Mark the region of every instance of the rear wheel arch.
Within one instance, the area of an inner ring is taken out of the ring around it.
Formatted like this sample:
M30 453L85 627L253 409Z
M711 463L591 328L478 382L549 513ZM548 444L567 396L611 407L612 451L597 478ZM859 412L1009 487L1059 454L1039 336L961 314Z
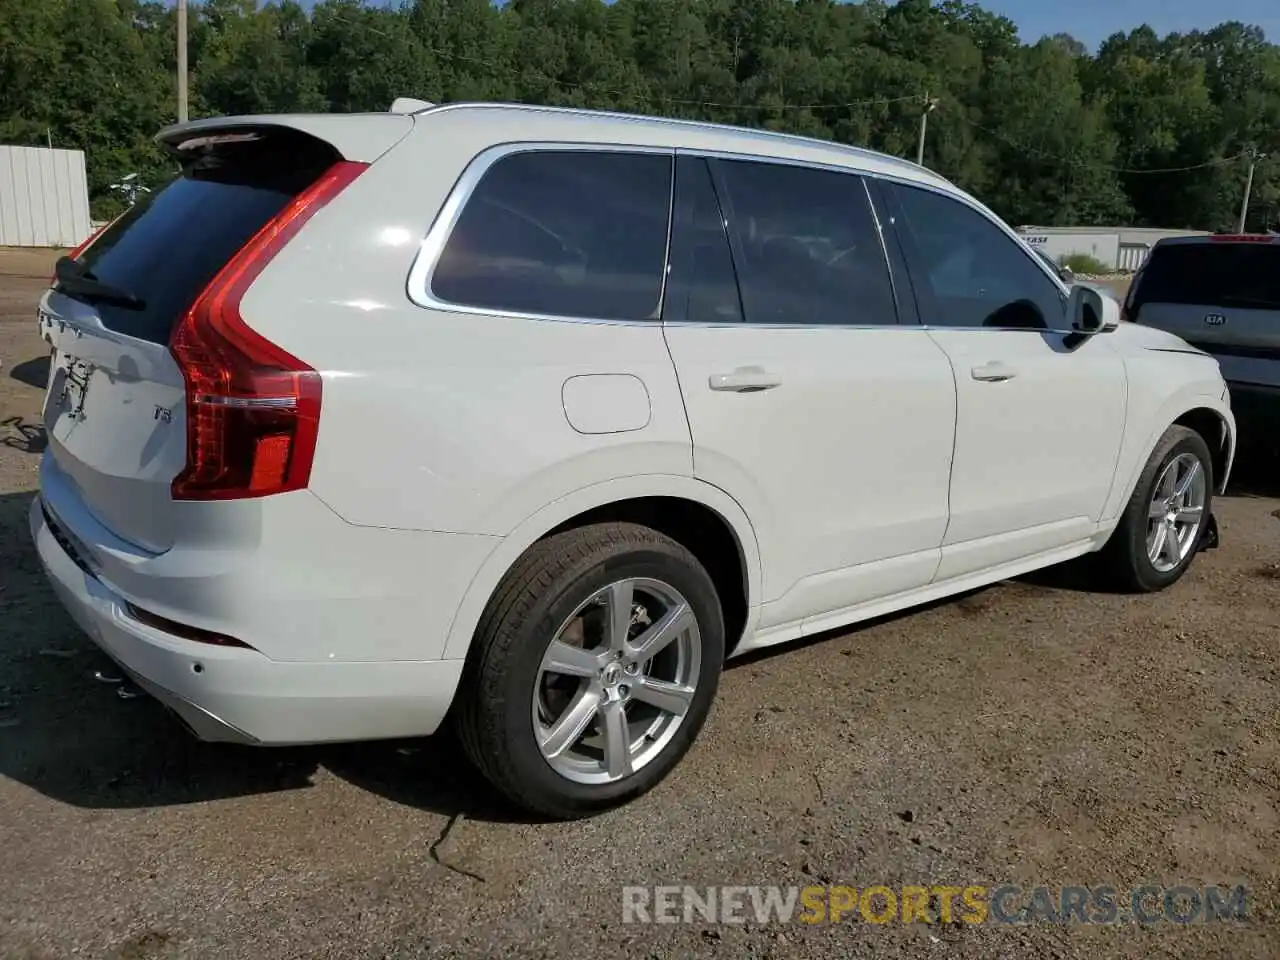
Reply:
M694 554L714 581L725 618L726 653L731 654L751 626L752 603L761 591L760 554L754 531L739 503L717 487L688 477L652 476L609 481L574 492L540 509L501 540L476 573L454 616L445 647L444 659L461 659L467 655L484 611L506 575L534 545L563 531L598 523L627 522L649 527L670 537Z

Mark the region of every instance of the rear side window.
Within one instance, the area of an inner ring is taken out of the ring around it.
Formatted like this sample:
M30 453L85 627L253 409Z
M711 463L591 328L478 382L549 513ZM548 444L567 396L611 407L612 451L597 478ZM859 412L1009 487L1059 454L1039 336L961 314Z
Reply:
M1134 290L1131 305L1135 311L1145 302L1206 306L1231 306L1243 308L1280 309L1280 243L1215 242L1174 244L1155 248L1144 265Z
M818 325L892 325L897 323L895 302L886 258L864 183L856 174L761 161L713 160L712 165L731 234L746 320L751 323Z
M672 155L588 150L539 150L512 154L498 160L485 173L468 200L435 267L430 284L434 297L455 305L544 316L644 321L658 317L665 268L673 163Z
M213 147L185 164L185 169L167 184L142 198L92 244L82 257L87 277L130 294L140 302L127 306L108 301L93 301L105 327L116 332L156 343L166 343L174 326L218 272L244 244L339 157L330 147L308 137L281 130ZM79 299L90 299L71 291L63 291Z

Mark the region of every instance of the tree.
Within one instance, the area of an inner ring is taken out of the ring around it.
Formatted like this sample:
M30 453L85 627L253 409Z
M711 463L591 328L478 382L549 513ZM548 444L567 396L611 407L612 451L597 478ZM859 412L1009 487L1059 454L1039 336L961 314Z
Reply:
M1256 27L1231 21L1207 31L1161 36L1145 25L1109 38L1095 56L1065 33L1022 45L1014 22L967 0L614 0L377 0L321 0L309 11L295 0L193 0L189 26L192 116L269 112L385 110L400 95L432 100L510 100L651 113L765 127L858 144L914 159L925 94L935 99L925 151L926 164L973 192L1012 222L1077 223L1129 220L1152 225L1209 228L1232 226L1238 214L1249 150L1270 154L1256 169L1252 227L1280 214L1280 50ZM119 206L107 185L133 169L153 183L174 169L152 144L155 131L175 120L175 16L162 0L0 0L0 142L74 147L86 150L94 214L107 216Z

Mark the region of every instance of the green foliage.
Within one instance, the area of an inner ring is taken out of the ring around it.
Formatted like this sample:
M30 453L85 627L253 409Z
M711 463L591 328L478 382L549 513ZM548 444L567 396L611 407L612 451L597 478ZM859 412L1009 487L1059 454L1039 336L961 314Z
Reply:
M1060 263L1079 275L1107 275L1114 272L1114 269L1092 255L1081 253L1072 253L1060 258Z
M571 105L702 119L783 130L866 146L914 159L925 94L938 103L928 120L925 163L980 197L1012 223L1093 224L1112 222L1208 229L1235 225L1249 149L1277 156L1258 163L1250 225L1255 230L1280 220L1280 51L1255 27L1229 22L1207 32L1158 36L1146 26L1109 38L1094 56L1067 34L1021 45L1013 22L965 0L614 0L394 0L320 0L309 13L295 0L193 0L189 20L190 110L193 117L256 112L385 110L397 95L440 101L491 99ZM176 118L176 17L171 4L155 0L0 0L0 142L85 149L95 217L109 216L120 206L109 184L134 169L153 187L173 172L151 137Z

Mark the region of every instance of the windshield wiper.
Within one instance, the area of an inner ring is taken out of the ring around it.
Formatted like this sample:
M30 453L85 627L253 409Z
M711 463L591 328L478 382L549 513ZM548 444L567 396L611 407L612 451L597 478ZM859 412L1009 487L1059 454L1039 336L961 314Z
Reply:
M146 305L145 301L128 291L95 278L83 263L68 256L63 256L56 262L55 273L58 287L73 295L77 295L91 301L109 302L132 310L144 310Z

